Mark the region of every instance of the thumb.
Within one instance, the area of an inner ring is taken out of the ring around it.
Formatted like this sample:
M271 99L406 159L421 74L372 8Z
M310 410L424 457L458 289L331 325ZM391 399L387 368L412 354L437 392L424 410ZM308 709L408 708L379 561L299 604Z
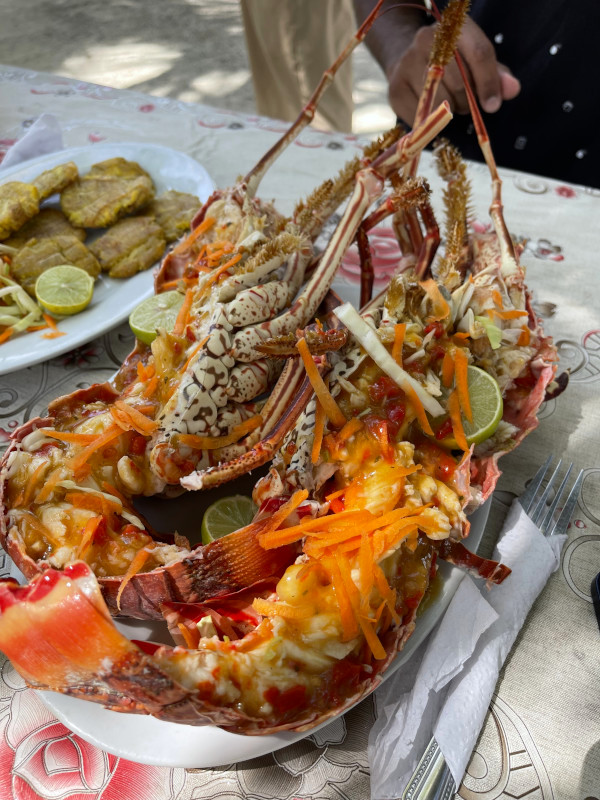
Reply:
M512 100L520 93L521 89L520 81L513 75L509 68L502 64L498 64L498 74L500 79L502 100Z

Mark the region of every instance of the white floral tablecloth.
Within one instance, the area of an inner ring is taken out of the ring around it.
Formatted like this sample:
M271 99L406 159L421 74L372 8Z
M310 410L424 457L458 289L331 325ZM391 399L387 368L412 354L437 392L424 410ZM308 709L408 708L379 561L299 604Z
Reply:
M558 344L562 368L572 370L568 391L542 408L539 427L502 465L504 473L495 496L487 537L492 541L512 497L522 491L525 480L550 450L586 469L583 490L559 569L539 598L503 670L482 734L457 797L467 800L491 800L526 797L530 800L598 800L600 796L600 633L593 614L589 586L600 567L600 274L600 191L503 170L505 215L512 234L527 241L523 258L538 310ZM207 770L143 766L106 753L83 740L59 723L7 663L3 663L0 680L0 799L5 800L200 800L204 798L243 798L261 800L363 800L370 795L366 745L375 710L371 697L346 715L299 743L253 761ZM218 186L228 186L260 157L283 130L283 124L266 119L0 66L0 157L42 112L52 112L62 125L65 148L107 141L136 141L163 144L192 155L207 168ZM51 362L0 377L0 444L24 421L43 412L50 399L110 376L132 346L132 337L126 324ZM283 212L358 151L357 137L307 131L279 160L262 183L261 196L273 199ZM397 250L388 228L381 227L374 233L375 263L381 286L393 268ZM477 225L488 225L489 178L484 165L470 166ZM343 294L357 290L358 258L350 252L333 287ZM421 168L436 190L438 183L426 153Z

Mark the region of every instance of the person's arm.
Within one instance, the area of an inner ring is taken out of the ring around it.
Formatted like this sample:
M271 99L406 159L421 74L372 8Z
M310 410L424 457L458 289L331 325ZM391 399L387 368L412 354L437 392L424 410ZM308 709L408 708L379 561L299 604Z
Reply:
M415 115L419 95L423 86L435 29L428 21L426 14L415 9L398 6L393 0L389 0L383 5L384 13L374 24L365 41L386 75L388 81L390 105L397 115L411 125ZM520 92L520 84L507 67L497 61L494 47L483 31L471 18L467 18L458 42L458 49L463 57L473 87L483 110L492 113L499 109L503 101L511 99ZM453 110L458 113L468 113L468 106L461 75L453 59L447 67L435 101L448 100ZM357 19L362 22L373 6L373 0L354 0Z

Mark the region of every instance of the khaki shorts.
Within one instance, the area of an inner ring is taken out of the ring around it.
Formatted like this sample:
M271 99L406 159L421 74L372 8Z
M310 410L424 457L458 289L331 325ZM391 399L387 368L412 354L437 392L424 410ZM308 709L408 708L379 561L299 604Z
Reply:
M242 0L241 4L250 65L252 72L258 114L289 121L294 121L318 84L324 71L330 67L356 30L352 0ZM341 68L323 96L312 124L322 129L348 132L352 131L352 67L349 59Z

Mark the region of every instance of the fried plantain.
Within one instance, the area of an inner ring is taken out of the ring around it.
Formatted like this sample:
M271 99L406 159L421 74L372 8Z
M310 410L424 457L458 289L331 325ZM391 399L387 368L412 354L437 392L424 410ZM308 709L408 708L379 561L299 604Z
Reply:
M31 239L39 240L54 236L70 234L77 237L80 241L84 241L86 237L85 229L73 227L62 212L58 209L52 208L42 208L39 213L23 225L18 231L2 243L20 250Z
M34 185L16 181L0 184L0 240L7 238L10 234L16 231L39 211L39 191Z
M167 242L174 241L189 230L191 221L200 204L199 198L191 194L169 190L152 201L142 212L154 217L165 233Z
M96 258L84 244L75 236L71 234L51 236L40 240L32 239L13 257L11 272L14 277L30 295L35 296L35 283L40 274L51 267L59 265L68 264L82 268L95 279L100 272L100 266Z
M77 166L72 162L66 162L42 173L31 182L38 189L40 202L54 194L60 192L77 179L79 174Z
M139 165L121 158L115 158L93 165L89 173L74 182L61 193L61 207L72 225L88 228L108 227L124 216L138 210L149 203L154 198L154 186L150 177Z
M136 216L119 221L90 245L90 250L100 263L102 270L107 272L111 278L127 278L152 266L163 254L166 248L166 241L164 231L155 220L148 216Z

